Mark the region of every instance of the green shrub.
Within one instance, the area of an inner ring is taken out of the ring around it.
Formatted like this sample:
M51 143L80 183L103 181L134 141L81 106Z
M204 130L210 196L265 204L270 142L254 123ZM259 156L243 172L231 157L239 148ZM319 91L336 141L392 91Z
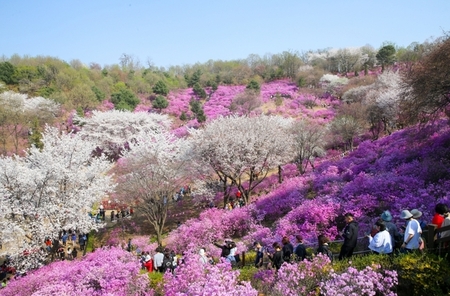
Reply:
M247 266L240 269L240 273L238 279L240 281L248 281L248 282L252 281L254 275L259 269L253 266Z
M441 258L433 254L426 253L422 254L416 253L411 253L398 256L394 258L394 264L399 276L399 291L402 291L401 295L448 295L450 288L450 266L447 258Z
M277 106L281 106L283 103L283 97L282 97L279 95L278 94L275 98L275 105Z
M256 259L256 252L252 250L245 253L245 265L248 266L253 266Z
M164 279L163 278L163 273L159 272L149 272L148 275L150 282L150 284L151 288L155 290L155 295L164 295L163 286Z
M394 269L393 262L392 263L393 258L389 255L385 255L367 254L368 255L356 256L352 257L351 260L335 260L333 263L333 268L335 272L340 273L345 271L351 266L358 270L362 270L369 266L373 267L377 265L381 266L382 269L392 270ZM333 252L336 253L338 252Z

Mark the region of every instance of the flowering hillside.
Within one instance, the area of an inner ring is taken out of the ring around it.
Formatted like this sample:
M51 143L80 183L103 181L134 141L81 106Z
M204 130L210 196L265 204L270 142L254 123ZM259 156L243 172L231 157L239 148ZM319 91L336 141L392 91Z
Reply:
M350 278L365 278L364 284L350 286L357 294L372 288L385 295L396 295L392 290L397 283L397 273L389 269L382 269L378 266L371 266L358 270L352 267L337 272L331 269L329 259L318 256L307 262L282 266L277 276L269 271L257 271L252 282L237 279L240 273L223 262L202 269L197 256L198 249L203 248L215 258L219 258L221 249L214 244L228 237L236 239L239 252L250 252L254 241L258 241L269 248L275 242L287 235L293 242L296 235L302 235L307 244L316 244L318 235L323 234L332 239L340 239L338 232L343 228L342 215L347 212L353 213L360 226L360 235L369 231L375 221L384 210L390 210L397 225L404 222L398 218L401 210L416 208L422 211L425 220L431 220L435 204L439 202L448 203L450 198L450 158L450 128L448 120L440 120L426 126L416 126L400 130L378 140L357 141L359 146L347 154L329 150L326 155L316 158L313 166L300 175L295 164L289 163L278 167L278 175L274 170L254 188L250 197L250 205L230 210L214 208L205 210L197 217L189 219L168 234L164 241L165 246L180 254L190 254L185 266L178 268L176 275L166 274L160 287L168 295L180 295L184 293L203 295L220 291L227 295L252 295L263 289L269 289L268 295L307 295L319 287L324 295L333 295L334 291L349 288L343 281ZM28 287L25 293L48 295L57 290L70 295L80 289L96 295L139 294L154 295L155 290L147 285L147 280L139 276L139 261L122 250L114 249L109 250L103 249L74 262L57 262L42 268L21 279L10 282L8 288L0 292L13 292L18 294L22 286ZM312 122L327 123L333 119L341 102L327 92L320 97L298 92L296 86L287 81L282 80L261 85L259 112L287 117L308 117ZM190 88L169 94L169 107L160 114L148 114L142 104L138 106L140 112L124 114L133 118L143 117L152 131L161 132L152 125L168 128L171 122L168 117L180 117L182 113L192 116L189 103L194 94ZM230 106L237 95L245 91L245 86L219 86L203 104L209 125L214 119L230 115L238 117L243 114L231 112ZM156 247L145 236L133 237L132 244L140 250L153 253ZM196 119L192 119L179 128L172 125L172 133L179 136L187 135L186 127L200 127ZM124 272L112 282L99 259ZM250 147L250 141L245 141L245 145L241 142L233 149L239 152L240 146ZM190 286L192 276L205 279ZM122 119L122 127L128 130L131 121ZM383 278L389 280L379 287L376 282ZM243 179L239 186L249 184L249 180ZM76 273L72 278L62 270ZM264 145L258 144L256 149L262 149ZM219 192L215 198L224 198ZM216 283L214 287L209 286L210 281ZM223 157L230 156L231 152L226 152ZM87 131L83 126L80 135ZM212 132L212 140L218 134ZM261 288L265 283L271 287ZM194 163L191 172L196 170ZM87 272L91 277L83 276Z
M268 114L277 114L296 117L301 116L307 116L313 118L321 118L331 120L334 113L330 108L335 107L340 104L339 100L329 95L318 97L308 94L299 92L299 88L289 80L279 80L265 83L262 83L259 98L262 103L261 110ZM207 120L213 120L221 116L227 116L233 113L230 109L233 100L237 95L241 94L246 90L245 86L239 85L235 86L221 85L214 91L208 88L206 89L209 96L205 101L203 107ZM192 88L171 91L167 97L169 102L168 108L162 110L163 113L179 118L184 111L188 118L193 115L189 107L189 103L192 98L197 99L195 94ZM140 104L135 111L153 110L151 106L146 107ZM308 102L314 104L315 108L307 108ZM279 98L278 107L274 102Z
M250 243L256 239L270 244L274 241L278 241L284 236L293 237L300 233L309 243L316 243L317 234L323 233L333 239L338 238L338 229L344 228L337 218L346 212L353 212L360 223L361 234L370 230L371 226L384 210L390 210L396 222L400 224L399 213L404 209L416 208L423 212L424 219L429 222L433 214L435 204L440 202L448 203L450 199L450 171L449 167L450 143L450 129L448 121L444 120L424 128L414 127L399 131L385 138L375 141L366 141L360 144L358 148L345 157L324 159L314 172L300 177L290 177L275 189L269 179L260 186L271 186L268 193L257 199L252 207L246 210L238 209L231 211L220 210L216 213L204 213L200 217L188 221L180 228L169 235L169 246L180 248L204 247L218 238L228 236L241 237L245 233L243 240ZM278 220L273 228L264 227L260 223L263 219ZM264 188L259 187L260 193L264 193ZM237 223L229 224L230 218ZM236 221L247 221L242 223Z

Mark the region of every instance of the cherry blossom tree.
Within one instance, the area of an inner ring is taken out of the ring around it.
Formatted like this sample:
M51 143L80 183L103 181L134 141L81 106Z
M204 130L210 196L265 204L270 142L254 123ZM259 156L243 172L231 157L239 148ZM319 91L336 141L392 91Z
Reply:
M91 117L82 118L75 115L74 122L82 127L81 133L84 139L95 142L100 149L117 158L117 156L126 143L128 143L137 137L139 134L151 131L161 131L168 130L171 124L171 121L168 116L154 113L140 112L134 113L126 111L112 110L105 112L93 111Z
M13 256L20 270L26 270L40 266L45 259L46 253L41 248L46 237L54 237L63 229L77 229L85 233L100 227L87 215L94 203L98 201L114 188L111 178L106 173L111 167L111 163L103 156L92 158L92 151L95 147L94 143L82 139L81 135L65 134L60 134L56 128L47 128L42 139L44 146L42 150L35 147L30 148L26 153L25 157L0 157L0 166L2 173L0 177L0 209L2 216L0 220L1 238L3 245L2 253L7 252Z
M248 203L253 189L264 180L271 170L286 162L292 155L289 148L290 139L288 131L293 121L277 116L233 117L221 117L209 123L201 130L192 130L192 154L196 155L201 162L209 166L216 173L224 188L224 200L226 204L231 186L236 186L242 193L246 203Z
M130 142L128 150L124 151L123 157L119 162L121 176L118 180L117 194L121 199L127 203L135 205L136 210L144 214L148 221L156 231L158 243L162 244L162 234L167 216L167 212L173 196L179 188L186 184L187 169L188 167L185 163L184 152L187 148L187 141L183 139L178 139L169 132L154 133L148 132L137 137L136 141Z

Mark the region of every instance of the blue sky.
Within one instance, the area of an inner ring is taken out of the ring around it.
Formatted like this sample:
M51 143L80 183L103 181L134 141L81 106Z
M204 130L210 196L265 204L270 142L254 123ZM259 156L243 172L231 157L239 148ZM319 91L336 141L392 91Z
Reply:
M75 58L86 64L94 62L104 65L118 64L121 54L131 55L145 66L149 60L157 67L202 63L211 60L222 60L245 59L251 54L276 54L285 51L301 51L331 48L360 47L369 44L377 48L386 40L405 47L413 42L423 42L429 38L442 36L444 31L450 31L450 1L446 0L357 0L340 1L336 0L279 0L275 1L231 0L222 1L210 0L130 0L126 1L106 0L0 0L0 54L8 58L14 54L34 56L41 55L57 57L68 62Z

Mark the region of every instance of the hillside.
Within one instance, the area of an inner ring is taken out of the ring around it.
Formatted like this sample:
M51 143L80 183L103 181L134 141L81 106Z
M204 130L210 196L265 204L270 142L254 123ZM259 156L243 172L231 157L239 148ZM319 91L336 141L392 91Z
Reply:
M314 254L319 235L323 235L322 244L343 238L340 233L353 216L358 226L358 249L367 249L369 233L382 212L389 210L398 229L406 223L400 216L404 209L418 209L424 222L431 222L437 203L448 205L450 196L450 143L448 67L442 60L448 60L449 38L444 38L435 42L412 66L411 60L394 63L395 46L387 45L379 50L376 62L341 71L343 63L320 56L307 65L297 64L298 72L287 75L284 66L268 68L256 75L256 69L232 79L226 70L202 72L197 66L176 74L149 69L107 68L78 69L51 59L42 60L48 65L25 68L20 63L0 62L0 78L8 78L5 92L0 94L0 142L2 150L0 182L1 242L10 248L1 250L18 270L29 274L10 283L0 294L51 294L58 289L71 296L81 290L93 295L114 294L114 289L125 295L213 295L306 295L346 293L357 295L445 294L448 290L450 264L440 256L444 249L435 250L430 232L426 251L403 250L390 257L383 253L336 261L331 257ZM275 252L278 242L295 241L298 235L308 247L308 260L281 265L276 269L259 269L248 264L257 255L253 244L258 241L267 252ZM74 262L52 263L57 248L44 248L44 240L57 247L63 230L90 234L89 245L100 249ZM156 253L157 244L183 258L175 272L144 274L135 255L143 251ZM233 266L221 259L221 244L227 238L235 240L239 254L247 253L247 266ZM120 222L109 222L106 227L92 216L100 202L124 213ZM27 81L17 78L34 68L37 72ZM103 272L106 261L118 273ZM329 245L335 254L342 244L333 242ZM201 248L215 261L203 260ZM433 288L426 284L430 275L435 276ZM131 218L124 217L131 208L135 211ZM391 235L386 234L386 243L393 244ZM29 95L17 93L26 86ZM81 82L89 76L93 84Z

